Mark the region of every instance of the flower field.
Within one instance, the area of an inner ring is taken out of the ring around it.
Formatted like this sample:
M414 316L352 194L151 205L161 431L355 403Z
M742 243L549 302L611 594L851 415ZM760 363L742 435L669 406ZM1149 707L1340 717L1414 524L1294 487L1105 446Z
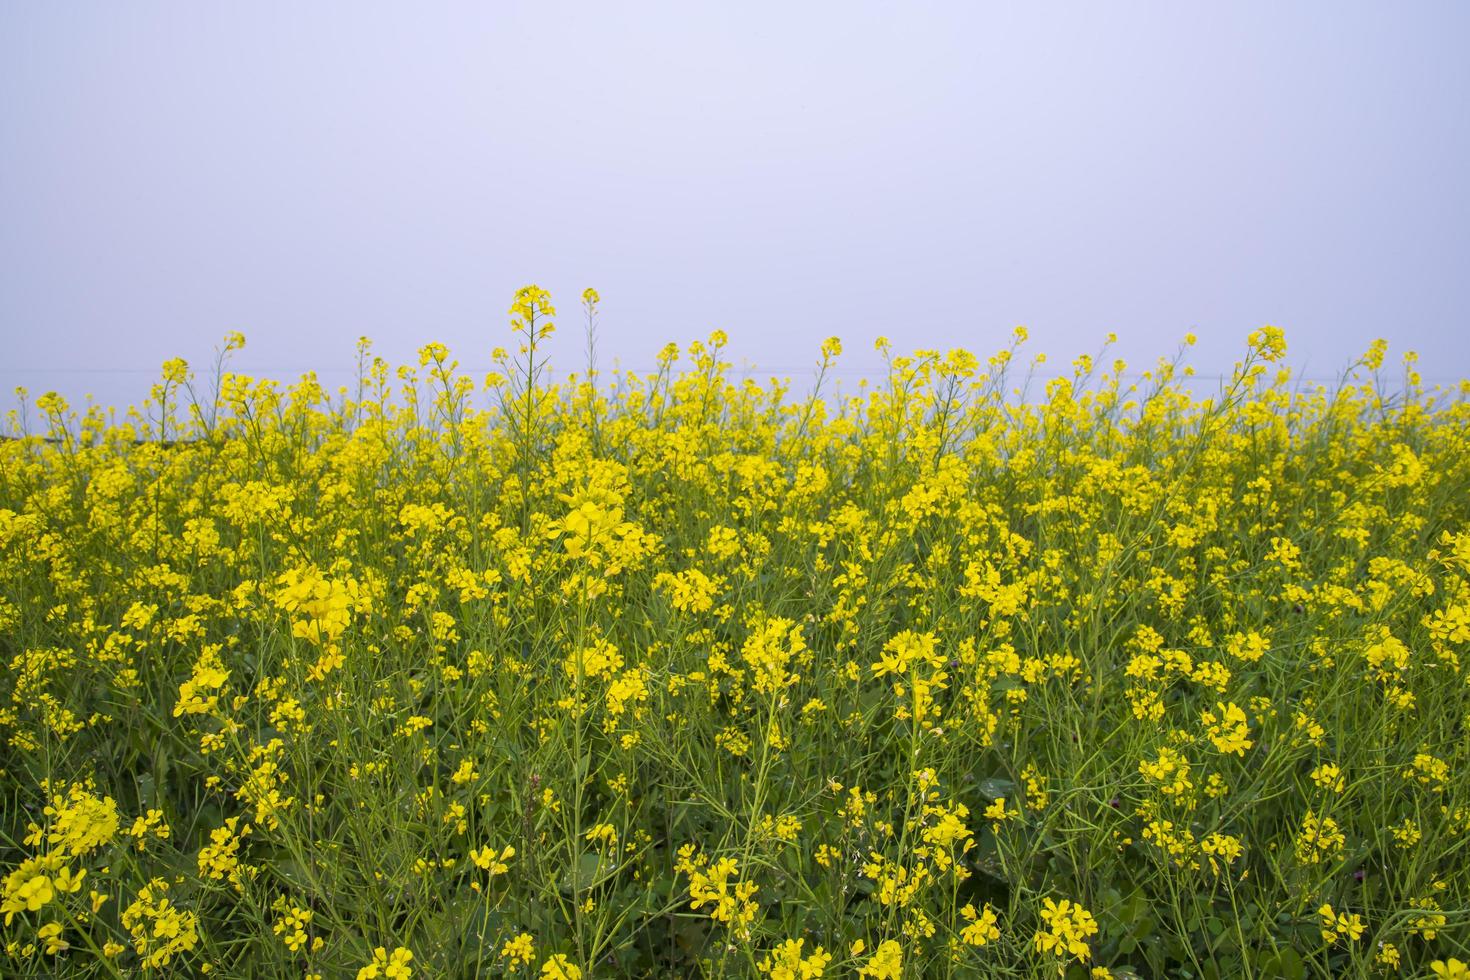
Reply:
M544 370L552 299L530 286L517 294L505 343L468 376L438 343L396 369L361 347L357 380L333 392L309 375L288 386L231 373L232 334L211 371L169 361L147 404L132 413L73 412L55 395L37 397L0 450L0 858L5 977L866 977L1470 977L1470 406L1470 387L1426 390L1411 356L1390 370L1379 342L1334 385L1300 385L1282 366L1286 339L1272 326L1252 333L1233 372L1206 392L1185 365L1189 342L1141 376L1099 354L1046 381L1020 330L998 354L883 351L888 373L847 391L833 382L842 344L829 339L803 386L734 378L721 334L660 353L656 371L594 373L596 293L584 293L588 368L556 382Z

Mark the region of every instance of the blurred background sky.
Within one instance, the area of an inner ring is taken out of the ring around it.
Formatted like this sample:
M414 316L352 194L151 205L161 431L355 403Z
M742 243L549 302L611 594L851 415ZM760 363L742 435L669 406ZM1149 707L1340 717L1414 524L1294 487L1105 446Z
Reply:
M578 293L589 284L602 292L600 366L650 367L659 346L726 329L734 363L806 380L823 336L843 337L845 379L877 369L873 338L888 334L899 349L963 347L989 354L1021 323L1057 369L1116 330L1120 354L1142 371L1192 330L1201 338L1191 360L1203 374L1228 372L1250 330L1268 322L1286 328L1293 363L1308 377L1332 376L1379 336L1419 352L1428 381L1470 376L1470 3L1459 3L803 3L52 3L12 0L0 6L0 389L20 385L119 404L140 401L164 358L180 355L201 368L227 330L248 335L236 368L286 378L314 368L329 386L349 378L360 334L396 362L438 339L479 376L495 344L509 344L506 310L519 284L548 287L562 310L552 356L563 370L582 363Z

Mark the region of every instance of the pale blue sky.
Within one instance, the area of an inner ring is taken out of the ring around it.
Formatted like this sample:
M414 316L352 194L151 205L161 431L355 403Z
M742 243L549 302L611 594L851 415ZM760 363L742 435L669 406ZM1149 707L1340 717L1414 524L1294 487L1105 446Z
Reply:
M555 354L568 369L581 359L576 296L586 284L603 292L602 364L649 365L658 346L727 329L733 358L783 373L804 371L823 336L842 336L850 373L873 369L872 338L886 333L901 347L997 349L1017 323L1059 364L1117 330L1123 355L1141 369L1193 329L1201 372L1228 370L1249 331L1266 322L1283 326L1307 375L1331 374L1379 336L1420 352L1429 378L1470 375L1470 11L1466 3L948 3L50 3L10 0L0 17L0 385L135 401L167 356L203 363L228 329L248 334L242 369L281 373L346 371L361 333L396 360L437 339L481 374L493 345L508 342L505 311L518 284L549 287L564 310Z

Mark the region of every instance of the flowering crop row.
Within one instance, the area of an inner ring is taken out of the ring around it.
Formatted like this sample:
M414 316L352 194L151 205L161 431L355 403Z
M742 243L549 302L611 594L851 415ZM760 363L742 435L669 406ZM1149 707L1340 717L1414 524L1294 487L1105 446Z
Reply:
M1198 398L1178 354L1129 384L1123 365L1078 358L1070 374L1028 389L1022 330L996 355L883 352L887 377L844 394L830 387L838 340L823 344L813 391L731 379L723 334L662 353L651 374L585 372L553 385L541 373L555 311L546 292L527 286L510 311L516 342L476 381L437 343L396 371L362 344L358 382L329 393L309 374L288 388L227 370L242 337L228 337L211 380L172 360L144 406L120 418L40 396L34 430L0 443L0 860L5 976L452 977L770 976L776 978L1470 976L1470 461L1470 388L1425 391L1408 357L1401 380L1385 383L1379 342L1332 389L1293 384L1280 330L1261 328L1218 393Z

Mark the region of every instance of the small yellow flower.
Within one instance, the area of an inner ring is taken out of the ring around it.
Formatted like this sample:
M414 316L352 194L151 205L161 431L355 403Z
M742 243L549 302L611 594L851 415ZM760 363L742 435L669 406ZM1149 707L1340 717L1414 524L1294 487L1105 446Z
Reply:
M70 948L70 944L65 940L61 938L63 928L61 924L56 922L51 922L40 927L37 932L37 936L45 945L45 952L49 955L56 955Z
M1284 333L1279 327L1267 325L1249 334L1247 341L1252 348L1264 361L1273 362L1278 360L1285 355L1287 348Z
M581 980L583 973L580 967L576 966L563 954L554 954L542 964L540 976L544 980Z
M886 940L879 945L866 965L858 971L859 977L869 977L875 980L899 980L902 976L902 947L896 940Z
M535 954L533 937L527 933L520 933L502 945L500 955L514 964L528 964L534 960Z
M508 862L517 854L514 847L508 845L497 853L489 846L478 849L473 849L468 853L471 859L480 869L488 871L491 877L508 872Z
M412 961L414 953L403 947L395 948L391 953L383 946L375 948L372 961L357 972L357 980L372 980L380 977L386 980L408 980L412 975L412 969L408 964Z
M1324 904L1317 910L1322 922L1321 934L1325 942L1334 943L1345 936L1350 942L1360 939L1366 925L1358 914L1349 914L1337 913L1330 904Z
M967 903L961 910L961 915L970 923L961 930L961 940L970 945L983 946L1001 936L997 924L997 915L987 902L982 911L978 913L972 904Z
M1047 928L1035 932L1033 943L1037 952L1050 952L1060 957L1072 956L1082 960L1090 958L1091 952L1086 940L1098 932L1098 926L1093 916L1083 907L1067 899L1058 902L1046 897L1040 915Z

